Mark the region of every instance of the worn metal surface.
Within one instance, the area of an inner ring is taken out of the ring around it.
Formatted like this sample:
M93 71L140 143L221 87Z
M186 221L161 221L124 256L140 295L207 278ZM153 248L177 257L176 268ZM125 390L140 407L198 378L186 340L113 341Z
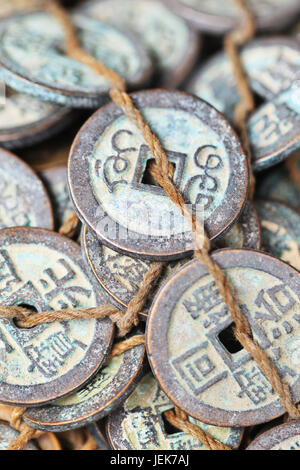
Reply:
M148 320L146 338L148 356L153 371L163 390L176 405L197 419L211 424L229 426L249 426L269 421L284 413L284 408L265 377L254 360L235 340L231 331L232 319L212 278L201 263L192 261L179 270L158 293L152 306ZM250 322L254 338L277 367L283 379L291 388L294 401L300 401L300 361L299 357L300 331L299 305L300 301L300 274L295 269L270 255L252 250L224 250L212 254L213 258L225 272L231 282L242 310Z
M18 328L12 320L1 319L0 327L0 401L7 404L12 404L33 406L51 402L80 388L94 375L105 360L111 346L114 328L110 320L74 320L40 325L30 329ZM50 231L28 228L11 228L0 231L0 255L1 259L0 270L0 304L5 305L28 305L39 311L55 310L67 308L86 308L101 305L102 301L96 289L87 277L79 246L68 239Z
M98 422L90 424L88 427L88 429L93 438L101 450L111 450L111 449L107 441L107 439L105 433L105 427L104 422L98 421Z
M256 439L248 446L247 450L273 450L271 451L280 450L300 450L300 421L288 423L279 426L263 434Z
M0 450L7 450L7 449L12 442L14 442L17 437L18 437L19 433L13 429L6 423L2 421L0 421ZM36 445L31 442L33 441L29 441L26 445L23 450L33 451L34 450L39 450Z
M17 90L34 96L40 99L74 107L97 107L104 103L110 87L109 81L87 66L64 55L63 50L64 32L59 22L52 16L45 12L30 12L0 20L0 61L1 67L0 76L8 85ZM152 64L146 51L135 38L122 31L98 21L76 14L73 19L78 31L82 46L96 58L125 78L129 85L135 88L145 83L150 77L152 69Z
M168 88L176 88L188 74L199 56L200 51L199 36L181 19L175 15L160 2L156 0L104 0L98 1L93 0L83 4L79 9L79 11L92 17L113 25L132 31L137 35L149 51L153 59L156 70L155 80L157 85Z
M34 172L27 164L11 153L3 149L0 149L0 228L19 226L24 226L39 227L48 229L52 229L54 225L52 207L46 190L42 182Z
M193 248L192 237L189 224L175 204L167 197L162 188L147 180L148 172L147 165L153 158L141 135L115 104L110 104L97 111L78 133L70 153L68 172L70 193L78 215L105 245L117 251L145 259L168 260L188 256ZM248 173L247 162L235 133L225 119L216 110L194 96L185 93L156 90L131 94L134 102L160 140L175 168L174 181L183 194L187 203L192 204L198 209L203 207L206 231L211 239L216 239L230 229L243 209L248 189Z
M226 0L224 3L219 0L164 0L166 4L170 6L177 13L187 20L201 31L216 34L223 34L235 28L239 23L240 12L234 0ZM256 24L259 31L277 31L286 27L292 23L296 15L300 13L300 8L298 0L287 0L283 3L282 0L249 0L249 5L256 16Z
M172 409L174 406L160 388L154 377L149 372L140 382L135 390L125 402L123 406L109 416L107 422L107 435L113 449L120 450L208 450L199 440L180 431L169 434L165 426L162 414L166 411ZM225 428L206 425L194 419L190 418L190 422L197 425L216 439L230 446L234 449L239 446L243 433L242 428Z
M278 202L272 201L261 201L255 201L256 210L257 209L262 229L262 246L263 250L268 252L274 256L287 262L300 271L300 215L288 207Z
M125 400L135 387L141 375L143 363L145 355L145 348L143 344L127 351L121 355L109 360L93 379L86 384L83 388L65 398L63 398L47 406L27 409L23 416L30 426L47 431L60 432L81 427L87 424L103 418L114 410Z

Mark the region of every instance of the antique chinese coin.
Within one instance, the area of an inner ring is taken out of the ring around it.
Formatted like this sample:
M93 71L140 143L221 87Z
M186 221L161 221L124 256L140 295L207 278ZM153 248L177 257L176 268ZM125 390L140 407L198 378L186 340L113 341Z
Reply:
M93 438L101 450L110 450L110 447L107 441L104 428L105 428L104 421L103 419L103 421L99 421L94 423L91 423L88 427L88 429Z
M226 0L224 3L219 0L164 0L166 4L170 6L176 12L194 25L201 31L217 34L223 34L236 28L241 21L241 11L234 0ZM255 14L257 28L262 31L274 31L283 29L292 23L294 19L300 12L300 8L298 0L287 0L283 3L282 0L249 0L249 7Z
M190 28L186 22L177 16L165 6L162 2L155 0L105 0L97 1L93 0L84 4L80 8L80 12L87 15L118 27L126 29L134 32L150 52L157 70L156 72L158 85L167 88L176 88L191 70L199 54L199 39L197 34Z
M0 319L0 401L7 404L30 406L39 405L51 402L80 388L97 372L109 352L113 337L113 326L110 320L73 320L43 324L27 329L20 328L11 319ZM83 309L102 304L102 300L86 273L80 250L77 244L62 236L46 230L20 227L0 230L0 304L5 306L20 305L39 312L66 309Z
M168 432L163 417L163 413L175 407L163 392L150 372L140 381L136 389L127 399L123 406L109 416L107 423L107 435L113 449L122 450L208 450L198 439L178 430L178 431ZM239 446L243 433L242 428L223 427L209 426L190 417L190 422L197 425L216 439L234 449Z
M24 162L11 153L5 150L0 148L0 228L19 226L39 227L49 229L53 229L53 216L51 204L46 190L42 182L30 167Z
M16 440L20 433L16 431L12 428L6 423L2 421L0 421L0 450L3 451L3 450L7 450L10 445L11 444ZM34 450L38 450L37 446L31 441L29 441L26 445L23 450L28 450L32 451Z
M278 426L267 432L261 435L257 438L248 446L247 450L268 450L272 451L281 450L300 450L300 421L288 423Z
M0 20L0 62L1 66L0 77L10 86L20 92L24 92L46 101L50 101L73 107L96 107L103 104L111 85L108 79L100 75L89 67L75 60L64 55L63 46L65 37L61 24L49 13L35 11L5 18ZM136 88L149 79L152 67L151 62L145 50L135 38L107 24L77 14L72 17L80 38L83 48L95 58L122 76L130 86Z
M23 416L30 426L47 431L52 431L59 432L81 427L89 423L100 419L110 413L115 409L125 400L135 387L138 381L142 371L143 360L145 355L145 348L143 344L131 349L120 355L108 360L104 366L93 379L78 391L49 405L41 407L28 408Z
M160 186L156 185L150 173L154 158L140 133L117 105L111 103L98 110L79 132L72 147L69 160L68 178L71 196L80 219L92 230L102 243L114 250L142 259L167 260L185 257L193 250L193 241L189 222ZM199 221L204 219L206 231L211 240L218 238L234 224L242 210L247 196L248 180L248 171L246 159L236 135L224 117L206 103L191 95L182 92L155 90L131 94L134 103L159 138L174 169L173 181L184 197L188 209L194 212Z
M235 339L231 316L212 277L199 261L191 261L174 274L158 293L152 306L148 320L146 339L148 355L153 372L162 388L174 404L195 418L214 425L231 426L249 426L269 421L285 412L280 400L257 364ZM295 404L300 400L300 360L298 352L300 341L300 273L289 265L267 254L252 250L227 250L213 253L213 258L228 277L244 315L248 318L254 338L277 368L283 380L290 387Z

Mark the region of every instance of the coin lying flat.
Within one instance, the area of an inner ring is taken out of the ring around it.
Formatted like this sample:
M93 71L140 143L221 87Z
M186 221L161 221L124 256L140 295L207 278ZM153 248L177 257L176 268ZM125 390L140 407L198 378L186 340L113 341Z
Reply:
M195 418L208 423L223 426L247 426L269 421L284 413L284 409L268 381L252 358L234 338L232 319L218 291L214 281L200 262L192 261L181 268L164 286L157 295L152 306L148 320L146 339L148 355L152 369L159 383L174 404ZM295 403L300 400L300 363L298 351L300 342L300 319L299 314L300 292L300 273L287 264L267 254L250 250L224 250L214 253L212 257L224 271L231 282L242 310L249 320L254 338L276 366L285 383L290 386Z
M0 321L0 399L2 403L32 406L51 402L80 388L94 375L105 360L109 352L113 337L113 326L110 320L75 320L43 324L30 329L23 329L16 326L13 320L4 319ZM31 307L37 311L86 308L101 305L102 301L93 285L88 278L81 257L79 245L51 231L28 228L1 229L0 236L0 304L5 305L23 305Z
M193 244L189 223L161 188L153 182L149 168L154 159L141 135L116 104L110 104L97 111L79 132L72 147L69 160L68 177L70 193L79 217L96 235L102 243L114 250L144 259L169 260L186 256L192 252ZM209 237L215 239L227 231L234 223L241 212L247 195L248 179L247 162L235 133L225 119L214 109L194 96L182 92L155 90L131 94L135 104L160 140L170 161L175 168L173 180L182 193L191 210L204 212L205 227Z
M167 430L164 423L162 414L166 411L174 407L168 398L163 392L156 381L151 374L147 374L139 383L136 389L127 399L123 406L109 416L107 423L107 435L113 449L124 450L208 450L199 440L180 431L168 434ZM191 418L190 420L193 424L197 424L200 428L207 432L213 437L234 449L239 446L243 432L241 428L225 428L206 425Z
M11 153L3 149L0 149L0 228L19 226L41 227L42 228L53 229L53 214L49 198L45 188L39 178L28 165Z
M16 440L19 435L20 434L9 426L9 425L2 421L0 421L0 450L7 450L10 444L11 444ZM32 451L34 450L38 450L37 446L30 441L26 445L23 450L28 450Z
M286 206L278 202L272 201L256 201L255 205L260 219L262 230L262 245L264 250L290 264L297 269L300 270L300 217L298 213Z
M227 0L225 3L218 0L164 0L166 4L170 6L176 12L200 30L208 33L223 34L237 27L240 21L241 13L234 0ZM295 0L288 0L283 3L282 0L250 0L249 6L256 16L256 25L259 30L268 31L274 31L283 29L294 21L295 16L300 13L299 1Z
M249 447L245 450L273 450L271 451L280 450L300 450L300 425L299 421L294 422L281 425L261 435L251 443Z
M156 0L105 0L97 1L93 0L86 3L80 8L80 12L113 25L132 31L137 34L142 42L147 48L153 57L155 65L157 69L157 77L158 85L168 88L176 88L188 74L192 68L199 54L199 39L197 34L181 19L175 15L160 2Z
M53 16L45 12L31 12L21 15L15 15L0 21L0 60L1 68L0 77L10 86L20 92L32 95L40 99L74 107L96 107L103 104L110 87L109 81L87 66L75 60L65 56L63 52L64 33L61 25ZM137 87L149 79L151 71L151 62L146 52L136 39L109 25L80 15L74 15L73 21L78 31L82 46L98 60L121 75L127 81L129 86Z

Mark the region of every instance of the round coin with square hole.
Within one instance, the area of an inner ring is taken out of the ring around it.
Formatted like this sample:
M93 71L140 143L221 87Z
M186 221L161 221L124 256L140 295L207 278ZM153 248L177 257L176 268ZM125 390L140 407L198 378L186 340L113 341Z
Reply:
M269 431L261 435L257 438L250 444L246 450L254 451L255 450L268 450L272 451L285 450L283 451L292 450L300 450L300 421L288 423L276 427Z

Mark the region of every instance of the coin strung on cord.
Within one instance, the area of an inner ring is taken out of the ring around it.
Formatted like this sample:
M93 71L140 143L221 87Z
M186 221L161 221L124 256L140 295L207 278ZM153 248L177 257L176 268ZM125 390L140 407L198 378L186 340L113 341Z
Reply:
M160 388L154 377L150 373L142 378L134 392L128 397L123 406L109 416L107 422L107 436L113 449L118 450L207 450L209 449L196 438L179 430L170 432L166 425L167 420L162 417L165 412L174 408L174 406ZM189 417L190 422L197 425L214 438L234 449L238 447L241 441L243 434L242 428L222 427L210 426Z
M268 252L274 256L290 264L298 270L300 271L300 215L290 208L278 202L258 200L255 204L260 220L262 232L262 244L263 250Z
M1 67L0 76L6 83L17 91L29 94L45 101L50 101L63 105L80 108L85 107L89 108L101 106L107 98L111 84L109 80L92 69L76 60L64 55L64 32L62 26L56 18L47 12L32 12L0 19L0 63ZM151 61L146 51L136 38L129 34L99 21L76 14L72 18L79 35L82 47L96 59L102 62L109 68L120 74L126 81L128 86L136 88L149 80L152 70Z
M38 429L54 432L60 432L81 427L94 421L101 419L110 413L122 403L135 388L141 375L143 363L145 355L145 345L140 345L131 349L120 355L108 360L94 378L78 391L49 405L41 407L28 408L23 416L24 420L31 426Z
M0 228L19 226L39 227L49 229L53 229L54 224L52 208L48 194L42 182L34 172L27 164L11 153L3 149L0 149Z
M185 78L191 70L200 54L200 46L199 37L189 25L170 10L161 2L156 0L105 0L97 1L93 0L85 3L79 7L79 11L84 14L126 30L133 31L149 51L153 59L156 70L155 75L155 83L159 86L167 88L176 88Z
M224 3L219 0L162 0L178 14L187 20L201 31L212 34L224 34L236 28L241 22L242 11L238 7L235 0L226 0ZM249 7L256 17L256 26L259 31L271 32L282 30L294 22L295 18L300 12L300 8L298 0L287 0L283 3L282 0L249 0Z
M189 222L152 177L154 158L140 133L116 104L111 103L96 112L78 133L71 150L68 166L68 178L71 197L79 217L107 247L131 256L162 261L182 258L192 253L193 239ZM131 95L134 103L158 137L174 170L173 179L175 186L182 192L188 208L193 211L199 221L204 219L206 231L211 240L217 239L233 225L243 210L248 188L248 168L246 159L236 134L224 117L208 104L189 94L173 91L154 90L135 93Z
M109 353L113 338L114 327L109 319L99 320L73 320L43 324L29 329L20 328L10 319L2 318L0 322L0 402L22 406L31 406L49 403L82 387L99 369ZM103 304L102 299L99 295L97 289L88 278L82 260L79 246L70 240L53 232L40 229L18 227L1 230L0 235L0 302L2 306L20 305L39 312L66 309L83 309Z
M300 421L294 421L296 422L287 423L276 427L268 431L261 435L257 438L250 444L246 450L254 451L255 450L268 450L272 451L285 450L283 451L292 450L300 450Z
M267 422L283 414L285 410L269 382L255 361L235 338L231 316L212 277L201 263L195 260L188 263L175 273L157 294L152 306L148 320L146 338L148 357L155 376L164 391L174 404L195 418L210 424L226 426L249 426ZM294 403L300 400L300 360L298 352L300 340L300 273L289 265L265 253L252 250L227 250L213 253L212 257L224 272L230 281L243 314L248 318L254 338L272 361L285 383L290 386Z
M17 439L20 434L18 431L16 431L6 423L2 421L0 421L0 450L7 450L10 445L11 444ZM37 446L31 441L29 441L22 450L29 451L39 450Z

